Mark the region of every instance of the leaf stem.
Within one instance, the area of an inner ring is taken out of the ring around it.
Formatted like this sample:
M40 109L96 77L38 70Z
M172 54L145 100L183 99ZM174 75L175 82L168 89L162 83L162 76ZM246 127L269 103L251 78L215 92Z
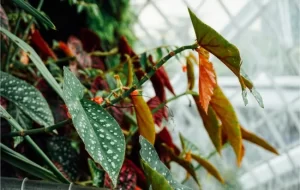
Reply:
M13 137L20 136L35 135L37 134L50 132L56 129L63 127L68 124L71 123L72 120L70 119L66 119L54 125L47 127L40 128L28 130L24 130L12 132L0 135L4 138L7 137Z
M152 113L155 113L161 109L168 103L181 97L189 94L194 95L198 93L191 91L187 91L185 92L180 94L172 97L172 98L169 99L164 102L163 102L157 106L157 107L152 110Z
M185 50L190 49L195 49L199 46L198 45L196 42L195 44L184 46L181 47L175 50L170 52L169 54L164 57L148 72L146 76L145 76L140 80L138 84L132 86L129 90L124 92L122 95L115 99L114 99L108 104L105 102L101 105L105 108L109 106L110 104L114 104L129 96L131 92L132 92L136 89L141 87L144 83L152 77L159 68L171 58L175 56L176 54L180 53Z
M93 56L108 56L113 55L118 53L118 48L115 48L111 49L111 50L107 52L95 51L88 54L88 55Z

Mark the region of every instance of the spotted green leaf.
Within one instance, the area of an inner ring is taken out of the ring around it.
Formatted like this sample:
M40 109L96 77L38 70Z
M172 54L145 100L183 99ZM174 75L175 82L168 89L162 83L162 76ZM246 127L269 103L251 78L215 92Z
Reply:
M242 75L241 70L242 60L238 48L232 44L228 41L221 35L212 28L203 22L188 8L189 13L194 29L196 35L197 41L200 46L208 51L214 55L224 63L238 78L240 82L243 92L242 94L245 105L248 103L246 96L247 95L246 88L250 90L258 102L261 107L263 107L262 100L260 96L255 90L252 85L249 79Z
M89 159L88 158L88 163L91 174L92 180L94 182L92 182L94 186L99 187L103 186L105 174L104 170L99 169L96 165L96 164L93 160Z
M32 47L31 47L25 42L7 30L1 27L0 26L0 31L6 35L9 38L17 45L26 52L31 60L35 65L41 73L43 76L51 86L58 94L61 98L63 98L62 91L59 85L52 75L51 74L41 59Z
M40 92L36 88L24 81L15 77L4 72L0 71L1 76L0 83L0 95L12 102L32 119L41 125L45 126L49 126L54 124L54 120L50 109L48 104Z
M55 30L56 28L54 24L52 23L50 19L45 16L38 10L33 7L27 2L23 0L12 0L15 4L26 12L30 14L36 19L40 22L48 27L49 27Z
M94 102L84 99L83 100L84 89L80 82L68 68L64 68L64 84L63 89L64 97L68 110L72 117L73 123L79 135L83 141L86 149L93 159L102 166L109 176L114 185L116 186L119 173L123 163L125 154L125 140L121 128L112 116L102 107Z
M70 140L64 137L55 136L50 138L47 141L47 148L49 157L51 160L59 169L65 176L66 177L72 181L76 180L76 178L78 175L78 155L76 151L77 150L72 147Z
M143 165L143 169L147 177L151 183L153 189L163 189L165 188L160 188L160 183L161 183L167 188L165 189L184 190L189 190L191 189L181 184L174 180L168 168L160 161L159 157L151 143L148 141L142 136L140 136L139 143L140 141L141 149L140 151L141 161ZM165 178L168 183L167 185L161 176ZM150 175L155 175L153 176Z

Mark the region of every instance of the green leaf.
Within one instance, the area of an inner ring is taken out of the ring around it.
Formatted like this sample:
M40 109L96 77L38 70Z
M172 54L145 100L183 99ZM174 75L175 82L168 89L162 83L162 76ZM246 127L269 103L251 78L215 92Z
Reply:
M30 173L30 174L39 178L55 182L60 182L52 172L44 168L28 159L22 155L14 151L1 143L1 160L2 160L26 172Z
M50 19L45 16L39 11L33 7L27 2L23 0L12 0L15 4L26 12L32 15L36 19L43 24L44 24L48 27L52 28L52 29L56 30L56 28L54 24L52 23Z
M123 163L125 154L125 140L121 128L112 116L102 107L94 102L88 100L82 99L84 94L84 89L79 80L65 66L64 71L64 85L63 92L68 110L72 117L73 123L79 135L83 141L88 152L95 161L100 164L107 173L115 186L116 186L119 173Z
M240 54L238 48L234 45L229 42L222 36L212 28L204 23L188 8L189 13L194 29L196 35L197 41L200 46L208 51L214 55L224 63L238 78L240 82L243 92L243 98L245 105L248 103L246 96L246 92L245 89L246 87L251 91L261 107L263 107L262 100L260 96L255 90L252 85L249 79L241 74L241 68L242 62Z
M32 128L33 121L20 109L13 103L11 102L8 107L8 112L11 113L12 117L20 124L23 129L27 130ZM17 137L13 137L14 141L14 147L16 147L21 143L23 142L24 138L25 137L19 136L15 136ZM11 132L12 132L19 131L12 126L11 127Z
M7 30L1 27L0 26L0 31L6 35L16 44L27 53L32 61L36 66L43 76L52 87L58 94L61 98L63 98L63 94L61 89L58 83L57 82L48 70L41 59L32 47L31 47L25 42Z
M156 170L152 168L143 160L141 160L141 164L146 176L147 176L147 180L149 181L151 185L151 189L156 190L162 189L165 190L174 190L164 176L156 171Z
M196 35L198 44L205 49L213 54L217 57L230 69L240 78L241 57L237 47L230 43L212 28L204 23L199 19L197 17L190 9L188 9L190 16Z
M181 184L174 180L168 168L160 161L159 157L151 143L148 141L142 136L140 136L139 139L141 147L140 152L141 159L143 166L143 168L148 179L151 183L153 189L163 189L165 188L160 188L159 184L162 183L166 188L166 189L185 190L189 190L191 189ZM169 186L163 181L161 175L164 177L169 184Z
M89 159L88 158L88 163L91 174L92 179L93 183L94 186L98 187L102 187L104 182L104 176L105 174L104 170L99 169L96 165L96 164L93 160Z
M58 166L59 170L69 179L72 181L76 180L76 178L78 175L78 155L75 148L72 147L71 142L70 140L65 137L55 136L48 139L47 140L47 148L49 157L53 163L57 166Z
M41 93L34 87L26 82L11 75L7 73L0 71L1 76L0 83L0 95L12 102L32 119L41 125L45 126L49 126L54 124L54 119L48 104Z

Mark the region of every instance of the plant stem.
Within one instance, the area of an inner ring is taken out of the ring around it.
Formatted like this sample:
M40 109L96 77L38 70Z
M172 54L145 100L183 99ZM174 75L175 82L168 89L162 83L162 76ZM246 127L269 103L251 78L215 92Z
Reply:
M164 102L163 102L157 106L157 107L152 110L152 113L155 113L161 109L168 103L181 97L185 95L192 94L190 95L194 95L198 93L191 91L187 91L185 92L180 94L172 97L172 98L169 99Z
M63 127L67 124L71 123L72 120L70 119L66 119L54 125L47 127L40 128L36 129L26 130L17 131L5 134L2 134L1 137L12 137L21 136L34 135L42 133L50 132L56 129Z
M132 86L129 90L124 92L122 95L117 98L113 100L108 104L105 102L101 105L105 108L109 106L111 104L114 104L129 96L131 92L133 92L135 89L139 88L148 80L154 75L157 69L158 69L172 57L181 52L188 49L195 49L199 46L198 45L196 42L195 44L186 46L183 46L175 50L170 52L169 54L164 57L153 67L151 69L147 74L147 75L142 78L139 82L138 84Z
M24 138L31 146L41 157L47 164L52 170L53 172L62 182L69 183L69 182L64 176L56 167L52 162L47 156L39 147L29 136L25 136ZM24 131L24 130L14 118L1 106L0 107L0 113L1 117L5 118L9 123L12 126L17 130L20 131Z
M10 56L10 53L12 50L14 42L10 41L7 54L5 64L5 71L8 72L9 68L9 63L10 59L14 56ZM21 19L22 19L22 11L20 11L18 15L18 17L15 28L13 34L17 35L17 33Z
M118 53L118 48L114 48L109 51L107 52L95 51L88 54L91 56L108 56L113 55Z

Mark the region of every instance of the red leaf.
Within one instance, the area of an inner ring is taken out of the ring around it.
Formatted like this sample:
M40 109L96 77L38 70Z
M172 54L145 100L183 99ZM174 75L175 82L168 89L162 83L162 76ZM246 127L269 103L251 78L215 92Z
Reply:
M177 156L180 154L180 150L179 149L173 142L173 140L167 128L165 127L164 126L163 130L159 131L161 132L157 134L157 136L158 142L163 143L164 143L170 147L173 148L174 152Z
M217 84L216 81L216 77L214 72L213 65L209 62L208 57L209 56L204 54L207 52L202 53L200 48L199 52L198 50L199 58L199 92L200 98L199 96L200 102L205 112L207 113L208 108L211 97L213 94L214 88L215 88Z
M80 30L80 38L82 42L83 48L86 52L90 52L98 50L100 51L104 50L101 47L101 41L98 35L94 32L86 28L84 28Z
M171 93L175 95L174 90L169 80L169 78L163 66L161 67L157 70L155 74L161 79L163 86L165 86ZM152 56L150 55L148 58L150 62L154 67L156 64L153 60Z
M108 91L109 89L109 87L107 81L105 80L100 76L98 76L98 78L97 76L91 85L91 90L94 94L95 93L100 90L103 90Z
M57 58L55 54L44 39L43 38L38 30L35 29L31 35L31 42L45 55L49 57L51 57L56 60L57 60Z
M92 66L92 67L96 69L100 69L104 71L106 70L106 66L104 62L101 58L95 56L91 56Z
M166 100L166 95L163 83L159 76L158 76L156 72L150 79L153 85L154 90L157 97L159 98L160 102L165 102ZM163 116L166 118L168 118L167 110L165 106L163 109L162 107L163 112Z
M160 109L155 113L153 115L154 121L156 125L161 126L161 125L164 115L167 115L168 114L167 109ZM154 97L147 101L147 103L150 109L151 110L155 109L157 106L161 104L161 102L157 96Z

